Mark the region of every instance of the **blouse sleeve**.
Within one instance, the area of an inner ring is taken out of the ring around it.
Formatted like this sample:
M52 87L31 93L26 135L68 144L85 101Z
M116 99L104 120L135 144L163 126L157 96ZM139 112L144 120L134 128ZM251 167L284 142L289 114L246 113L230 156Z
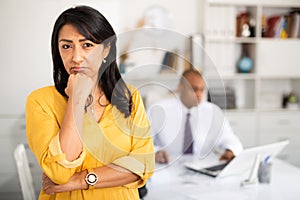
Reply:
M82 162L85 156L85 151L82 152L78 159L71 162L68 162L65 157L65 154L61 151L59 142L58 135L60 128L59 120L50 105L44 100L48 98L52 99L52 96L47 96L47 97L40 93L33 93L27 98L26 109L26 132L29 145L32 151L35 155L43 171L51 180L57 184L62 184L67 183L70 177L77 171L76 169Z
M150 178L154 171L155 166L154 153L154 147L152 138L150 132L150 126L144 107L142 99L138 91L136 90L132 92L132 98L133 106L131 116L132 123L131 127L132 147L130 152L128 156L121 157L115 160L114 160L113 164L123 167L127 169L140 176L142 178L138 181L125 185L125 187L139 187L145 184L148 178Z

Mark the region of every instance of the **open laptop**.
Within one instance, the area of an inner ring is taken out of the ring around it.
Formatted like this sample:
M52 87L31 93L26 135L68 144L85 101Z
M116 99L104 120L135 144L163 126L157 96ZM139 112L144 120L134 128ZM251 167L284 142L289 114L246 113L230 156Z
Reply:
M283 141L265 145L253 147L246 149L237 156L230 162L218 161L219 156L215 156L206 158L202 160L194 161L187 163L185 163L185 167L191 170L195 171L214 177L218 177L218 178L227 176L232 175L239 175L247 173L252 167L254 162L257 155L259 155L262 160L268 159L268 162L273 159L289 144L289 140ZM209 165L213 163L213 165Z

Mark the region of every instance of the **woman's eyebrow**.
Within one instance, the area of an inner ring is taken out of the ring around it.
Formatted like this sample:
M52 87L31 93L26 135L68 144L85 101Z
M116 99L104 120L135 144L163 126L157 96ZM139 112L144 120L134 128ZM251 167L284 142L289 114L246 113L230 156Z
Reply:
M67 42L72 43L73 41L72 40L64 39L60 39L59 42ZM85 38L84 39L80 39L79 42L83 42L89 40Z
M60 39L59 42L70 42L70 43L74 41L66 39L65 39Z

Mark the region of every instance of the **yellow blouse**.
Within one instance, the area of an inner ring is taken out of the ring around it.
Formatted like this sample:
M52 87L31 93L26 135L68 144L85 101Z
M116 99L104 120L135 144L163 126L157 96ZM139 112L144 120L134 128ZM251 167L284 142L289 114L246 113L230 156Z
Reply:
M108 200L123 199L129 200L139 199L137 188L145 184L146 180L153 174L154 168L154 153L153 142L150 133L150 126L146 115L141 97L138 91L131 87L133 107L132 105L131 117L125 118L123 114L118 111L116 107L110 104L106 107L99 123L95 122L87 113L84 117L82 139L84 148L78 159L71 162L67 161L60 147L58 136L65 112L67 100L56 90L54 86L49 86L37 90L31 93L27 99L26 110L26 129L29 146L35 155L42 169L52 181L58 184L65 184L73 174L84 170L103 166L112 163L125 168L137 174L142 178L138 181L122 186L117 187L85 190L80 190L49 195L45 194L43 190L40 193L39 199L58 199L69 200L85 199L89 200L96 199Z

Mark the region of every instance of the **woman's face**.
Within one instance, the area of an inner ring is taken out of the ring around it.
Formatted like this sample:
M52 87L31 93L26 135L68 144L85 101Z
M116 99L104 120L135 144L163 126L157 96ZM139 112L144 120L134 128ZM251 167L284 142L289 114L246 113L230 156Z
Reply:
M110 46L104 48L104 44L97 44L87 39L80 33L78 31L74 26L70 24L65 24L59 32L58 41L59 51L65 68L68 74L73 74L82 73L97 80L98 71L102 63L104 58L106 58L109 52Z

